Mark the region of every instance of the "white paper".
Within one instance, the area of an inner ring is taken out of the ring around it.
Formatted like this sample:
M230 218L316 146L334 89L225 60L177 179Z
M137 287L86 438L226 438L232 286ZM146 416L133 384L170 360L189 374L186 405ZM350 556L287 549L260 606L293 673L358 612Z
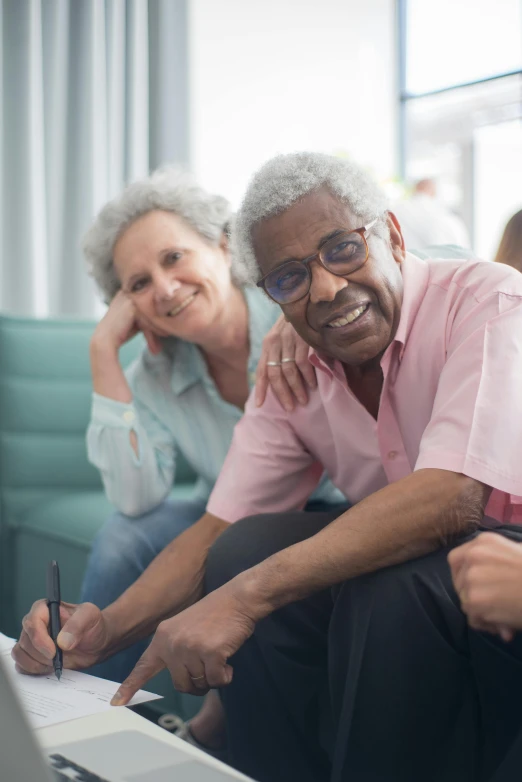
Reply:
M0 652L6 668L14 683L28 717L33 726L39 728L109 710L111 708L110 701L120 686L116 683L80 672L64 669L59 682L53 674L42 676L28 676L15 671L15 664L10 655L11 648L16 641L0 633ZM162 696L139 689L128 705L132 706L160 698Z
M0 655L5 655L3 654L9 655L12 648L16 642L15 640L7 636L0 632Z

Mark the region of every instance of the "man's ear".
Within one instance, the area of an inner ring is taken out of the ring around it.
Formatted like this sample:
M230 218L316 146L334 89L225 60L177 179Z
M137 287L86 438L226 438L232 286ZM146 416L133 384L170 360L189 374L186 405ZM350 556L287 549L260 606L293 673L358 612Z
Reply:
M225 251L229 251L230 247L229 246L229 237L226 231L224 230L221 235L219 243L220 248L224 250Z
M405 256L406 248L399 221L393 212L388 211L387 216L387 223L389 228L391 248L397 263L401 263Z
M228 266L230 267L232 261L230 249L230 245L229 238L226 232L227 231L223 231L220 238L219 245L220 249L223 251Z

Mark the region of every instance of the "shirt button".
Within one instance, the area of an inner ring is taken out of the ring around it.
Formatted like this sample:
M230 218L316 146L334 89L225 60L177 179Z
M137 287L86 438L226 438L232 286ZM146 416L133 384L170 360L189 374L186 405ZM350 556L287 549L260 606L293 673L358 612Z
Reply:
M395 460L398 455L397 451L393 451L393 450L389 452L388 453L387 455L389 460Z
M133 411L127 410L123 415L123 420L128 423L132 423L135 419L135 414Z

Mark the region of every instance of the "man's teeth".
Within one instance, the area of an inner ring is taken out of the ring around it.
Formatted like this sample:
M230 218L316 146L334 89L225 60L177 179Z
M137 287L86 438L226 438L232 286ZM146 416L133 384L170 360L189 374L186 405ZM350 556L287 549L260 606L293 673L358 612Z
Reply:
M197 294L195 293L190 296L182 302L175 308L168 313L168 317L172 317L178 314L187 306L193 301Z
M344 326L356 320L366 309L368 305L363 305L355 310L354 310L344 317L339 318L333 321L328 324L329 327L334 328Z

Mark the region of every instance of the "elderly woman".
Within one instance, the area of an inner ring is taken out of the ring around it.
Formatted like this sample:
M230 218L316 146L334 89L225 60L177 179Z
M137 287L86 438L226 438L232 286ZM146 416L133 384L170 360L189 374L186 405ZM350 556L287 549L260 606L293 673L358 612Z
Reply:
M171 167L132 184L102 209L84 239L83 248L92 273L110 307L94 332L90 349L93 383L92 417L87 436L89 459L100 471L108 498L118 509L95 539L84 582L82 599L104 608L125 592L169 542L191 527L201 516L230 444L235 423L240 420L262 353L262 340L281 313L257 288L244 286L228 247L227 231L232 212L226 200L202 190L189 175ZM297 367L296 359L311 387L316 377L306 358L308 348L288 325L277 324L267 342L262 362L260 402L266 387L267 365L283 406L292 409L292 386L299 401L306 403L305 382ZM184 500L168 499L175 479L176 455L179 451L199 476L195 495ZM99 675L119 681L125 678L145 648L142 641L96 668ZM148 345L126 373L119 361L118 349L141 329ZM327 483L314 499L340 503L345 498ZM204 546L195 536L193 547ZM183 569L184 562L172 566Z

